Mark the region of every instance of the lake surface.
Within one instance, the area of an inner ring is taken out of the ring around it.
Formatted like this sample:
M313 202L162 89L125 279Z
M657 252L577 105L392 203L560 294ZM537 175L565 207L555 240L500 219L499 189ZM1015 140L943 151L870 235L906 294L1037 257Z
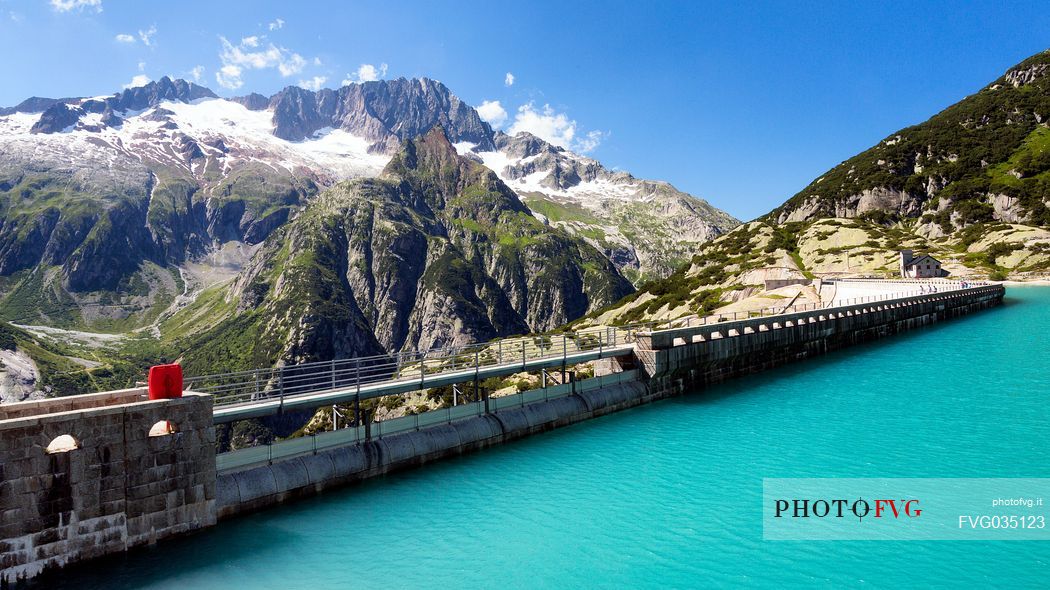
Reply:
M762 477L1050 477L1050 287L1010 287L1003 307L697 392L283 506L221 524L217 529L69 570L44 582L48 588L248 588L413 587L437 588L762 586L771 587L910 587L1046 587L1050 582L1050 543L1035 541L846 542L766 541L762 539Z

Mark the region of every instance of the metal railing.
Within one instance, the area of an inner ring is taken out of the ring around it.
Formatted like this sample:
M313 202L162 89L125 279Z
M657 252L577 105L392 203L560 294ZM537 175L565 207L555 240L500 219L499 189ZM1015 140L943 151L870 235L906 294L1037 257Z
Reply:
M459 373L476 373L483 368L504 367L508 374L528 369L529 363L540 360L564 359L568 362L581 353L597 352L599 357L607 350L620 350L631 342L639 327L607 327L563 334L529 336L463 346L434 349L424 352L404 352L382 355L306 363L192 377L186 380L185 389L213 395L215 406L247 403L264 399L285 398L331 390L359 390L364 387L385 382L419 382L422 389L431 376Z
M189 377L184 385L187 390L213 395L216 407L293 397L334 390L356 390L359 394L362 387L388 382L404 383L417 382L423 390L431 376L461 373L467 382L482 369L501 368L500 375L528 370L531 362L560 359L567 363L576 362L583 353L597 353L598 358L623 353L623 348L633 345L637 335L662 330L685 328L828 308L834 305L830 302L787 305L703 316L691 315L668 320L582 329L578 331L499 339L494 341L420 351L404 351L390 354L305 363ZM928 291L915 290L836 301L834 306L846 306L923 294ZM950 285L948 291L962 286Z
M638 370L632 370L568 383L554 384L514 394L465 403L459 405L401 417L359 426L351 426L257 446L220 453L216 457L218 471L228 470L298 456L314 454L329 449L362 442L370 439L423 429L482 415L488 412L508 409L564 397L572 394L636 380L638 376Z

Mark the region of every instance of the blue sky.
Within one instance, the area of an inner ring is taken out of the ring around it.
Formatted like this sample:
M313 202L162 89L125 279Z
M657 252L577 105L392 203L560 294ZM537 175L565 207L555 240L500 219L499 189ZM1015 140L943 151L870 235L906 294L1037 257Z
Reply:
M344 80L425 76L443 81L459 96L497 120L505 110L504 129L531 129L639 177L664 179L746 220L772 209L830 167L902 127L919 122L986 84L1019 60L1050 47L1050 14L1044 3L874 2L865 3L601 2L244 2L222 1L138 2L127 0L0 0L0 105L12 105L29 96L80 96L109 94L134 81L169 75L193 79L226 97L255 91L268 95L288 85L337 87Z

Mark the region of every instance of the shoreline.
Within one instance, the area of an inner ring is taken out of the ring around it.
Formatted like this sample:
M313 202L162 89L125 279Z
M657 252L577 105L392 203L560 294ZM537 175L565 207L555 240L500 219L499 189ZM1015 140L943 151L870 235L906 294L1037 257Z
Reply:
M1009 280L1001 281L998 283L1007 286L1050 286L1050 278L1039 278L1041 279L1023 280Z

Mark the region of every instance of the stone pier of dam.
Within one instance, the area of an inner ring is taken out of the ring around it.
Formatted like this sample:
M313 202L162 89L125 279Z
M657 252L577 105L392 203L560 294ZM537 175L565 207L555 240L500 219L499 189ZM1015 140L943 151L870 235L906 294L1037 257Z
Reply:
M216 454L212 397L186 391L179 399L149 401L142 390L128 390L0 406L0 585L35 576L45 570L213 526L224 519L364 479L472 451L698 389L718 382L1000 305L1006 291L1002 286L993 285L638 334L629 353L597 361L596 377L403 418L400 429L382 422L324 433L309 441L295 439L260 448Z
M149 401L144 388L0 405L0 587L75 562L149 544L170 536L212 526L216 521L216 478L215 445L211 397L187 393L182 398Z

